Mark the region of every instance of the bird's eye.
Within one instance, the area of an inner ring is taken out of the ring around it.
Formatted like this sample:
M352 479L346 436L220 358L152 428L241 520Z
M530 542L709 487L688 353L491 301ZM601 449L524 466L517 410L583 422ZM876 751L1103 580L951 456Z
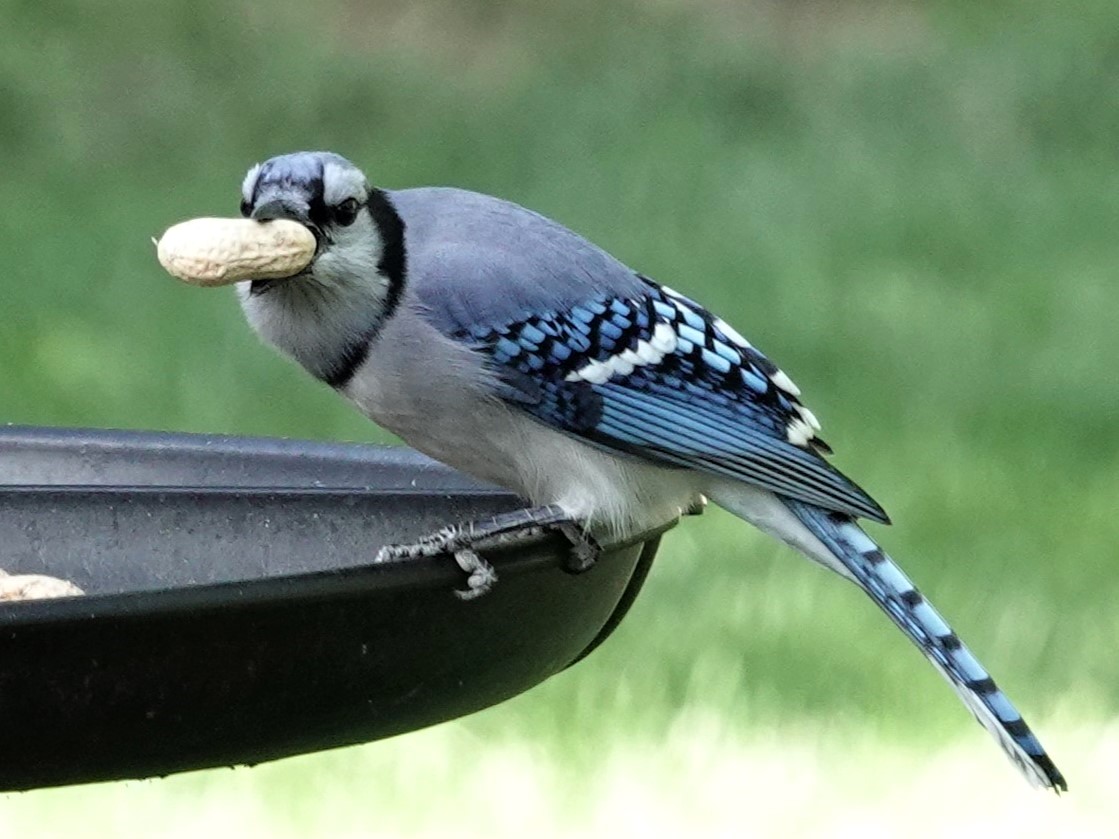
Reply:
M354 198L347 198L334 207L332 211L334 221L341 226L348 226L354 223L360 208L359 202Z
M240 206L240 212L243 217L248 218L253 210L252 205L249 201L242 199Z

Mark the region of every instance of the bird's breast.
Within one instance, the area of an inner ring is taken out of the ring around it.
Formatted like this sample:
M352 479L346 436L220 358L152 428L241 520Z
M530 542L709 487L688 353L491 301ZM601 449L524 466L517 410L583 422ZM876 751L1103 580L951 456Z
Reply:
M501 400L487 371L473 350L435 333L416 341L417 330L405 330L394 324L387 326L343 392L368 417L421 452L481 480L509 489L535 504L559 504L576 518L590 520L619 538L664 523L688 508L702 490L697 473L669 468L608 452L549 426Z

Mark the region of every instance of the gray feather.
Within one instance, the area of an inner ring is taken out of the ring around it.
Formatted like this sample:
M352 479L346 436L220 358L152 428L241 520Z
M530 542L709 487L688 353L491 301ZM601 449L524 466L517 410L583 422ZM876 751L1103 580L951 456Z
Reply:
M540 312L564 308L604 292L625 296L640 294L643 286L632 270L605 251L560 224L513 203L485 195L452 188L419 188L387 193L405 223L408 266L407 294L426 310L429 318L445 335L464 329L515 321Z

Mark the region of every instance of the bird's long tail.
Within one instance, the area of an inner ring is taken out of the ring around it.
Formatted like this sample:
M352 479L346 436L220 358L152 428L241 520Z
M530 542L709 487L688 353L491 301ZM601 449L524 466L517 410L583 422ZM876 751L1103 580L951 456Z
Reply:
M951 685L961 699L1031 783L1059 792L1068 789L1064 778L1017 710L972 653L890 557L848 516L797 501L785 500L785 506L827 548L847 573L916 645Z

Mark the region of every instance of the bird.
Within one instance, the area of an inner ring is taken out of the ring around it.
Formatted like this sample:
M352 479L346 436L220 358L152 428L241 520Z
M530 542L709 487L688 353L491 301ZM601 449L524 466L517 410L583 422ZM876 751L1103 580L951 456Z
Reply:
M859 519L889 524L884 508L825 459L831 451L794 381L732 326L687 296L647 277L556 221L507 200L453 187L379 188L357 166L338 154L323 151L282 154L251 167L242 183L240 212L260 222L283 218L304 224L316 238L312 263L290 278L238 282L237 295L248 323L259 336L410 446L467 474L511 490L527 502L523 509L478 522L452 523L411 543L382 547L378 560L451 553L469 576L465 597L483 596L496 582L496 574L477 550L484 543L557 529L571 541L569 571L592 569L600 544L643 532L710 501L855 584L914 643L1032 785L1060 792L1068 790L1065 779L1026 722L979 661L888 554L860 526Z

